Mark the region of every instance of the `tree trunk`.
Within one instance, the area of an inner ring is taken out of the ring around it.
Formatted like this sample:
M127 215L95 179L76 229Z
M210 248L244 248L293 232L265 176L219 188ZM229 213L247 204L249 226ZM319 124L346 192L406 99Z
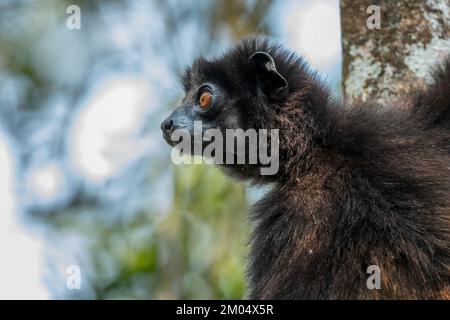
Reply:
M416 89L431 83L430 69L450 53L450 9L448 0L410 0L388 1L364 0L341 0L341 15L343 58L343 66L342 87L345 99L350 102L360 100L364 101L374 100L380 103L384 103L395 100L400 96L406 95ZM378 29L373 19L376 15L376 5L380 11L380 24Z

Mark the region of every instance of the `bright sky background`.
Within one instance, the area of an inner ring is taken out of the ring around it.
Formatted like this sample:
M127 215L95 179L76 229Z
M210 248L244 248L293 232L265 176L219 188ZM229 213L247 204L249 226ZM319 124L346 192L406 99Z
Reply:
M341 47L340 38L340 27L339 4L339 0L334 0L314 1L307 0L303 1L291 1L289 8L285 14L285 21L284 30L287 40L297 52L303 55L312 66L320 68L325 68L328 64L333 63L340 54Z
M86 100L75 120L70 132L68 144L73 147L69 152L70 161L74 168L89 179L97 182L114 175L125 165L137 157L148 148L146 141L142 141L138 138L139 128L142 128L145 115L149 112L152 102L150 89L146 80L127 75L116 75L99 80L99 85L94 88Z
M0 130L0 178L0 222L0 254L1 258L0 269L0 299L44 299L48 298L48 292L42 282L42 272L44 264L44 258L42 253L43 241L27 232L18 222L18 218L15 212L16 198L14 194L14 177L16 173L15 161L10 142ZM42 188L46 188L47 184L43 183Z

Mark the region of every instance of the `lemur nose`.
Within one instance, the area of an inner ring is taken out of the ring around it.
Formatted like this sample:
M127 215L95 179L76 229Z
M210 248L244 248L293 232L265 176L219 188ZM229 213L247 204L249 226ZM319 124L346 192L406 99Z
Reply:
M167 119L161 123L161 130L162 130L164 135L168 137L170 136L172 130L173 124L173 120Z

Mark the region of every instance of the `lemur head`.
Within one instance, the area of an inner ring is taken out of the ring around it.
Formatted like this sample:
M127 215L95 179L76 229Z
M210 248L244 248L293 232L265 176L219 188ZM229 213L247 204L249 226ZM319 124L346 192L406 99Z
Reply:
M181 104L161 125L164 138L170 145L175 146L180 142L180 136L174 137L174 132L180 129L189 134L194 142L196 133L208 136L207 131L221 133L223 140L216 137L207 139L223 146L220 150L214 150L211 155L216 159L218 155L223 161L220 165L233 175L254 180L276 180L279 175L278 171L262 175L261 168L268 165L258 157L264 152L269 156L276 156L281 166L292 160L288 158L305 156L322 127L314 121L320 114L320 107L314 110L319 104L325 104L328 97L325 90L317 83L302 59L280 46L263 39L252 38L243 41L219 58L208 60L199 57L185 72L182 79L185 91L185 96ZM231 129L236 133L244 133L245 148L239 148L236 136L233 145L226 145L227 133ZM201 152L210 151L204 138L199 149ZM251 141L250 135L256 133L257 141ZM229 154L235 161L226 164ZM258 161L250 161L255 153ZM192 142L192 150L196 150ZM261 149L267 147L267 152ZM237 159L241 156L240 164ZM201 124L200 129L196 124Z

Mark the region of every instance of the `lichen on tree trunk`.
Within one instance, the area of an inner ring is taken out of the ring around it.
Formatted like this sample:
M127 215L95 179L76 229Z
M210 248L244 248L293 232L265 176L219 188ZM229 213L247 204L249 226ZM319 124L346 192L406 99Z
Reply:
M382 103L395 100L399 97L405 95L431 82L430 69L450 53L450 4L448 0L405 0L393 1L359 0L341 0L341 16L343 59L343 67L342 86L345 99L350 102L360 100L364 101L373 100ZM380 29L370 30L365 23L372 13L367 13L367 8L372 5L380 6Z

